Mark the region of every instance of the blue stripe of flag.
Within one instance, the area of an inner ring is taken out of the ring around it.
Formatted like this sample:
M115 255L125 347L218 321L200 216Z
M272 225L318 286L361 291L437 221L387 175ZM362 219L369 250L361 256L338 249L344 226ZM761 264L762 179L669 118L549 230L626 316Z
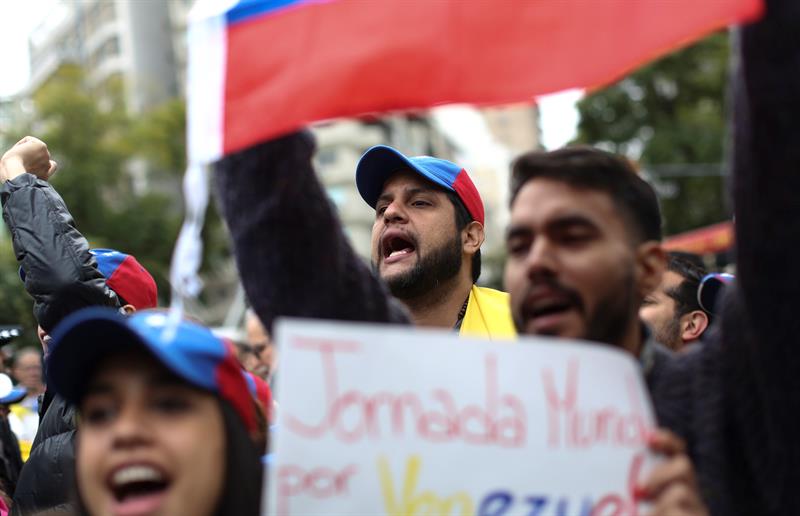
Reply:
M302 3L306 0L239 0L235 6L226 12L226 20L228 24L242 22L257 16L269 13L296 4Z

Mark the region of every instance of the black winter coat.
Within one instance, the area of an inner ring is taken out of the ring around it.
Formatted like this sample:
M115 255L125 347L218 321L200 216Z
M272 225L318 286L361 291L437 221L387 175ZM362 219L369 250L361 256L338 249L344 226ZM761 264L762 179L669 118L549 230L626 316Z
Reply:
M99 305L118 307L119 303L116 293L108 287L89 249L88 242L77 229L63 200L50 184L30 174L23 174L4 184L0 193L3 209L3 217L11 235L15 253L24 274L25 289L34 298L34 313L40 326L49 332L67 315L86 306ZM59 397L47 392L40 411L40 425L28 460L23 467L13 497L12 515L19 515L48 510L72 511L74 495L74 460L75 410Z

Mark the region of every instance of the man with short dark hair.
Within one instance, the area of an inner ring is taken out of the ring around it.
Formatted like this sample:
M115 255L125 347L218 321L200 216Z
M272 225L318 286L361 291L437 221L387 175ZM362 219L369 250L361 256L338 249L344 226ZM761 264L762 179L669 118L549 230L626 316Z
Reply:
M668 256L667 269L658 288L644 299L639 315L649 326L653 332L656 341L675 351L679 351L694 342L698 341L711 324L711 314L705 311L700 305L698 297L698 290L701 282L706 274L705 270L680 254L669 252Z
M659 285L665 266L665 254L660 244L661 218L655 193L624 158L586 147L574 147L548 152L532 152L519 157L513 165L510 224L507 234L508 258L505 275L505 285L511 296L512 313L519 333L596 341L626 350L640 361L648 387L654 388L672 354L654 341L638 317L638 310L644 298ZM671 433L656 432L671 445L660 450L669 459L656 468L644 482L643 498L653 501L657 514L666 514L679 508L682 514L707 515L696 486L692 465L686 458L682 442Z
M505 285L511 295L512 314L519 332L591 340L608 343L627 350L636 356L650 356L658 350L648 338L637 316L642 301L660 282L665 265L665 254L660 245L661 220L656 196L651 187L637 175L625 160L611 154L589 148L575 147L546 153L536 152L523 155L513 164L511 218L507 236L508 258L505 275Z
M509 311L507 293L474 285L480 275L481 261L480 249L484 239L484 207L479 193L465 169L449 161L427 156L407 157L395 149L383 145L370 148L359 161L356 172L356 183L362 198L376 211L372 232L372 264L377 273L387 284L393 295L402 301L409 310L415 325L458 329L461 334L494 338L512 337L514 333Z

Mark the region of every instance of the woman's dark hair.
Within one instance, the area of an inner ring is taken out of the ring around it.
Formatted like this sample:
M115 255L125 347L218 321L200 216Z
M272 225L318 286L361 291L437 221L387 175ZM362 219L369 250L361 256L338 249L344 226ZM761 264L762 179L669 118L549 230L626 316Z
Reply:
M259 516L261 509L261 502L263 467L260 460L265 450L258 450L251 437L237 413L225 400L220 400L225 430L225 439L226 459L224 483L222 495L215 514L219 516L235 515L248 516Z
M215 516L259 516L261 509L261 501L263 470L261 459L263 451L258 449L238 414L225 400L219 400L223 421L225 445L225 472L211 472L224 474L223 490L215 512ZM77 504L77 514L81 516L91 516L79 495L76 484L75 489Z

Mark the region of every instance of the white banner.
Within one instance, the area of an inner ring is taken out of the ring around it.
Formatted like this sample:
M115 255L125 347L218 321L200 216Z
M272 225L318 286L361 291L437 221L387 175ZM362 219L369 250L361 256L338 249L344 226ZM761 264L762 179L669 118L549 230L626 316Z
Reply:
M654 427L654 418L638 364L628 354L606 346L541 338L502 343L459 338L453 333L384 326L289 320L277 324L280 365L276 394L280 407L271 445L273 455L266 482L269 515L462 515L597 516L638 514L632 486L643 480L651 459L646 450L647 433Z

